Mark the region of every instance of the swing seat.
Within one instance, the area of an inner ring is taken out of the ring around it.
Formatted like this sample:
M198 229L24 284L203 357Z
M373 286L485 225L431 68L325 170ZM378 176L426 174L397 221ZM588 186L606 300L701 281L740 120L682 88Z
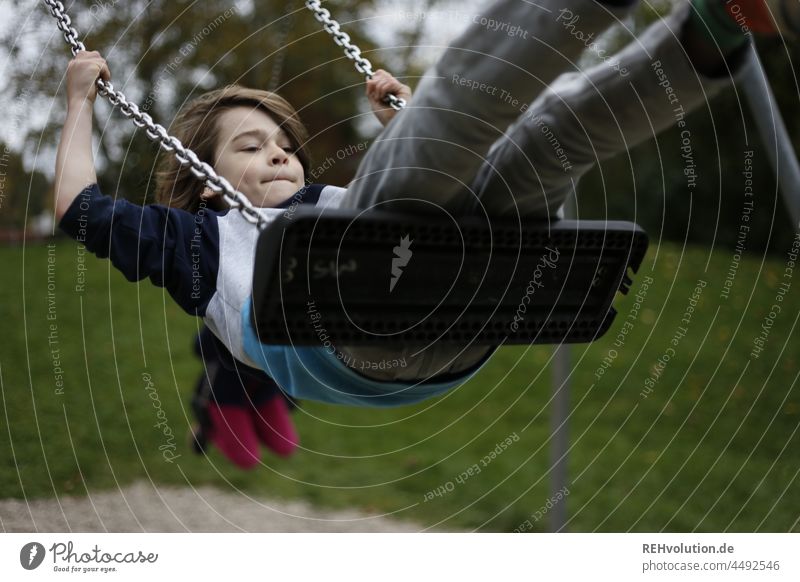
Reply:
M477 345L567 343L592 342L610 328L617 312L611 305L617 291L627 295L632 283L628 271L637 272L648 247L647 233L635 223L619 221L546 221L520 226L518 219L444 218L380 211L354 211L299 205L292 214L284 213L261 233L257 246L253 282L252 323L262 343L300 346L343 345L426 344L432 340Z

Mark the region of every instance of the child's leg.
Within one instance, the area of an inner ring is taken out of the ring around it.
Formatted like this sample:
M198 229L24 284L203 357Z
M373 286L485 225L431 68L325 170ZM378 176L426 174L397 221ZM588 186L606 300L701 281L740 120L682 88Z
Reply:
M245 469L254 468L260 462L260 455L257 436L250 412L246 407L231 405L220 405L212 402L209 407L209 415L212 426L210 438L224 456L240 468Z
M256 432L259 438L271 451L280 456L285 457L291 456L297 448L299 443L299 436L293 422L287 401L282 394L277 394L256 406L251 412Z
M608 62L599 64L587 72L564 76L539 97L503 138L493 147L478 186L481 202L490 214L555 215L578 178L596 163L645 141L664 129L675 125L691 111L704 104L721 89L730 85L731 77L727 71L713 79L698 73L686 51L684 34L690 7L684 3L665 19L655 23L641 36ZM736 63L736 53L742 56L746 38L742 34L740 47L732 46L729 64L738 70L747 64ZM712 61L706 53L702 58L706 64Z
M519 0L501 0L473 19L466 32L454 41L420 83L408 109L399 113L368 151L342 203L344 208L369 208L378 203L405 197L419 198L456 212L471 205L472 198L468 190L490 147L520 114L520 110L565 70L574 68L574 62L586 47L588 38L598 34L626 13L635 0L538 0L534 2ZM578 30L570 21L577 14L581 14L581 26ZM404 208L394 202L393 209ZM412 210L419 212L423 205Z
M566 69L574 69L576 60L593 38L626 14L637 0L536 0L500 0L474 19L466 31L454 41L417 87L409 108L399 113L368 151L341 205L345 208L370 208L379 203L382 210L404 210L417 213L441 207L452 213L467 213L475 206L475 195L469 191L490 147L520 115L521 110ZM428 379L449 373L468 370L481 361L491 348L436 344L421 351L419 347L409 346L401 350L340 346L348 362L402 358L408 365L384 371L356 370L368 377L383 381ZM394 202L385 203L398 198L417 198L434 204ZM581 27L575 25L575 15L580 15Z
M299 444L299 437L292 418L289 403L277 383L271 377L248 377L246 381L247 390L251 403L249 410L256 434L263 444L277 455L284 457L292 456Z
M251 407L242 382L247 378L233 370L229 370L216 361L208 366L212 387L213 399L209 404L208 411L210 422L209 438L225 457L242 469L250 469L258 465L260 458L258 439L250 409Z

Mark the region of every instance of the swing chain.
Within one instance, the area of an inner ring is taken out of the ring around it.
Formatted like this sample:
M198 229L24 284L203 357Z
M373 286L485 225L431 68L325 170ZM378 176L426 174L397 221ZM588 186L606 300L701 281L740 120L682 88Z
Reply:
M98 93L109 100L114 106L118 106L123 115L131 119L138 128L143 128L148 138L157 143L166 151L173 152L175 157L181 165L188 165L192 174L204 182L214 193L221 194L230 207L239 210L245 220L261 229L266 227L267 221L254 205L241 193L235 190L225 178L218 175L208 163L201 161L194 151L184 146L178 138L171 136L163 126L154 122L150 115L140 110L137 104L129 101L122 92L115 90L112 84L102 79L97 79ZM71 25L71 19L66 13L63 3L58 0L43 0L57 20L58 29L63 32L66 42L70 45L73 55L86 50L84 44L78 40L78 33Z
M78 52L85 51L85 47L83 43L78 40L78 34L75 28L71 26L71 18L66 14L64 4L57 0L44 0L47 5L50 9L51 13L57 20L57 26L62 32L67 43L70 45L74 57Z
M351 37L346 33L341 30L341 24L332 18L330 12L326 9L321 7L321 0L305 0L305 6L314 13L315 19L322 24L325 31L331 35L338 46L342 47L347 58L354 61L356 70L365 75L367 79L372 79L374 75L371 62L366 58L361 55L361 51L359 47L351 42ZM406 107L406 101L390 93L387 97L389 105L394 109L399 111Z

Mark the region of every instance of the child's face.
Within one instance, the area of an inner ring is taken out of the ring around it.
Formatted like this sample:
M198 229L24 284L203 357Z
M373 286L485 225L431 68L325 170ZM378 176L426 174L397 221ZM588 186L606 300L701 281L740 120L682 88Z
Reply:
M257 207L273 207L290 198L303 187L305 178L303 168L286 133L261 109L242 106L226 110L218 119L219 140L217 144L214 168Z

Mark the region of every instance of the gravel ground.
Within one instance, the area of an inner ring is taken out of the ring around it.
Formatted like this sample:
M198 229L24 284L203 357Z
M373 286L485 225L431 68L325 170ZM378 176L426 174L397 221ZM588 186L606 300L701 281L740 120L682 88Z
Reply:
M85 497L62 497L58 499L39 499L27 501L16 499L0 500L0 530L7 532L419 532L423 526L382 516L373 516L350 510L341 511L321 510L301 501L283 501L250 498L241 493L224 492L210 487L191 488L157 487L149 483L138 483L120 490L95 493Z

